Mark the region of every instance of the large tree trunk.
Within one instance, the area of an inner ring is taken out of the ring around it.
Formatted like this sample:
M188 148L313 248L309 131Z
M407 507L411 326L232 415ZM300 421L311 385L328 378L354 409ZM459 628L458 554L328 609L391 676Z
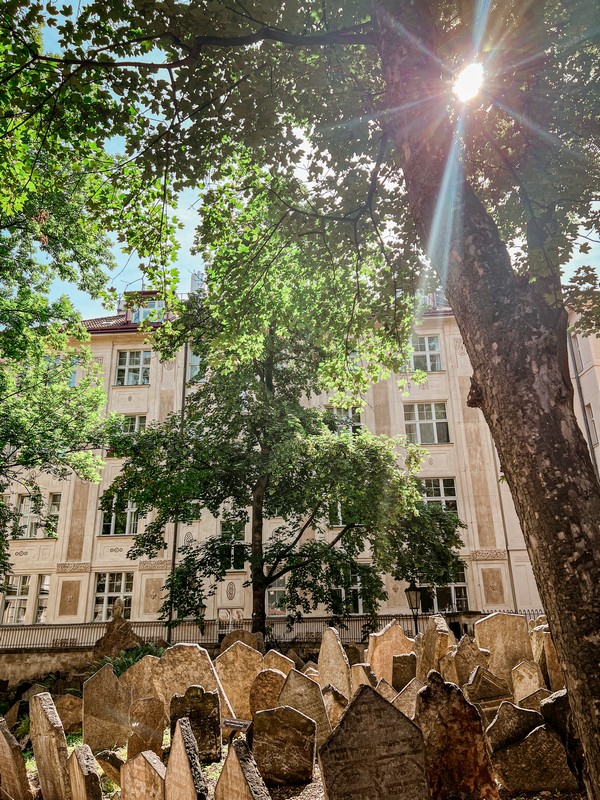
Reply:
M263 517L264 499L268 481L267 476L261 476L255 485L252 496L251 515L251 572L253 605L252 616L252 631L266 634L266 602L265 597L266 583L263 560Z
M517 277L511 268L510 257L494 223L470 186L463 182L459 211L460 223L447 248L448 264L435 263L437 271L447 270L446 290L474 370L469 403L482 409L494 439L504 475L509 483L541 596L566 680L575 726L583 745L587 765L586 786L589 799L600 800L600 607L597 599L600 585L600 490L588 450L575 418L566 355L566 314L560 303L560 286L551 276L534 284ZM388 123L401 157L412 214L423 242L428 244L452 135L450 124L438 99L422 105L413 101L439 97L440 87L439 67L407 34L434 52L434 29L422 1L392 0L374 6L383 71L387 87Z

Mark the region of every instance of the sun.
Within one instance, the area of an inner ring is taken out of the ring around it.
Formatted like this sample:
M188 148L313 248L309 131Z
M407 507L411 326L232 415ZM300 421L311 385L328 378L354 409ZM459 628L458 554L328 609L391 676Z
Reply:
M484 77L484 70L482 65L476 62L473 62L462 69L456 77L453 87L453 91L461 102L466 102L476 97L482 88Z

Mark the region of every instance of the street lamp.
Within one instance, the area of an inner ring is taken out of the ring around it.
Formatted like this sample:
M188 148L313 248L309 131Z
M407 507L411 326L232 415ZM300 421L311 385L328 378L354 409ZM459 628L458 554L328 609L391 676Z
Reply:
M405 590L405 592L409 606L413 615L415 628L415 634L419 634L418 627L418 614L420 603L420 590L416 585L414 579L412 579L409 585Z

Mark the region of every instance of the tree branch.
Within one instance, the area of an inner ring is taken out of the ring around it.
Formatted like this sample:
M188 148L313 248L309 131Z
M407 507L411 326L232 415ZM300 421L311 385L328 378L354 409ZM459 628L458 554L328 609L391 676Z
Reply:
M322 558L322 550L321 553L316 553L315 555L288 566L271 576L271 584L279 578L295 569L306 566ZM353 523L346 525L326 547L325 550L331 550L349 530L362 526L357 523Z

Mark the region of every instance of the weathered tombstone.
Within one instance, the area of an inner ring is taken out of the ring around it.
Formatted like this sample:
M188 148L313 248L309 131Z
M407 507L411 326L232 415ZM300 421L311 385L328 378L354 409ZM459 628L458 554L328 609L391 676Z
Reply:
M136 700L143 697L159 697L155 684L155 675L160 660L157 656L146 655L123 672L119 678L122 685L129 687L132 701Z
M563 688L565 683L564 677L548 625L541 625L530 630L530 637L534 661L540 666L547 687L553 691L558 691Z
M323 700L332 730L337 725L343 713L349 702L347 698L333 686L329 685L322 689Z
M417 694L426 685L414 677L407 685L394 699L391 703L411 720L415 714Z
M480 666L487 668L490 654L487 650L481 650L469 636L465 635L460 640L440 661L440 671L445 681L461 686L466 683L475 667Z
M398 692L402 691L411 680L416 677L416 670L417 660L416 653L412 652L410 653L397 655L393 656L392 677L392 686Z
M165 800L208 800L208 787L201 770L200 758L197 744L188 719L184 717L176 721L175 733L172 738L168 764L166 769L165 784Z
M368 685L375 689L377 683L377 679L369 664L365 663L359 663L351 666L351 678L352 692L354 695L361 685Z
M316 740L317 744L317 749L324 743L331 732L331 728L325 707L320 686L309 678L294 669L288 675L278 700L278 706L291 706L315 721L317 726Z
M483 666L477 666L471 674L467 683L463 685L462 689L468 700L479 708L487 723L491 722L501 702L505 700L512 701L512 695L508 683L503 679L495 675Z
M377 693L372 687L363 684L354 696L338 725L328 740L319 750L319 760L325 800L354 800L361 797L370 800L429 800L423 736L418 727Z
M299 656L293 648L291 648L286 652L286 657L294 662L294 666L297 670L301 671L305 665L305 663Z
M486 735L492 752L517 742L526 737L530 732L544 723L543 715L533 710L523 709L508 701L504 701L500 705L497 713L493 720L486 729Z
M256 712L267 709L274 708L278 705L278 698L286 679L286 675L282 672L276 669L264 669L257 674L252 684L249 695L250 714L250 718L254 718Z
M121 769L125 762L115 751L109 750L105 750L95 754L95 759L109 780L110 780L119 787L121 784Z
M68 758L68 770L72 794L72 800L102 800L102 792L100 780L97 770L95 760L91 750L88 745L83 745L74 749Z
M415 721L423 733L431 794L437 800L452 800L459 797L463 800L498 800L498 793L492 772L481 718L476 708L466 700L460 689L454 684L446 683L438 672L432 671L428 674L426 687L418 693L416 706Z
M97 661L107 657L115 658L119 653L135 647L144 643L142 639L134 633L131 623L126 620L122 617L122 609L116 601L113 607L113 618L108 622L105 634L95 643L93 653L93 660Z
M17 800L31 800L32 796L29 785L24 761L19 744L11 733L3 717L0 717L0 798L5 796Z
M91 747L93 753L125 746L130 733L129 720L129 710L131 702L131 692L128 686L124 686L114 674L112 666L107 664L85 681L83 688L83 741Z
M131 760L126 762L121 769L121 800L165 800L165 783L166 769L159 757L151 751L144 751Z
M221 759L221 749L220 700L217 691L210 692L204 691L201 686L190 686L184 695L174 695L171 700L170 715L170 729L172 738L175 733L177 719L187 718L197 743L200 760L204 762L215 762Z
M225 762L215 789L215 800L270 800L270 795L257 767L253 757L244 739L236 737L230 745Z
M448 652L454 637L447 625L446 620L439 613L428 617L417 661L416 677L423 682L431 670L440 671L440 661Z
M414 651L414 640L408 638L395 618L380 631L369 635L369 640L366 659L378 679L384 678L388 683L392 684L393 674L393 655L407 654Z
M237 642L241 642L249 646L258 651L260 651L259 642L255 633L239 628L241 629L236 629L226 634L220 644L219 653L222 653Z
M517 703L524 698L541 688L545 688L542 672L538 664L533 661L521 661L512 669L511 674L514 702Z
M554 693L549 697L542 700L540 704L540 711L547 726L553 729L558 735L565 749L568 764L571 771L577 778L582 792L584 788L583 779L585 764L581 742L575 730L566 688Z
M399 693L383 678L377 683L376 691L389 702L393 702L393 701Z
M127 756L128 760L135 758L140 753L146 751L152 751L160 758L162 754L162 746L165 723L164 707L162 701L155 697L135 699L130 708L130 722L131 732L127 745Z
M17 700L4 715L4 719L9 730L13 728L16 724L18 720L19 712L21 704L21 700Z
M48 690L46 686L36 683L31 686L22 694L21 699L26 702L29 702L32 697L36 695L42 693L46 693Z
M520 707L537 711L540 711L540 705L543 700L551 696L551 692L545 688L539 688L522 699L517 703Z
M533 792L545 791L549 792L565 792L569 793L578 791L578 783L568 767L564 748L557 734L542 724L520 741L497 750L492 755L494 768L505 790L512 793Z
M311 667L307 667L302 672L308 677L312 680L319 684L319 675L318 670Z
M260 773L267 786L304 784L311 782L314 764L316 728L315 721L293 708L286 706L257 712L254 720L252 740L252 753Z
M236 717L242 719L250 719L251 715L249 697L252 684L257 675L263 668L263 656L255 649L238 640L215 659L214 666L226 694Z
M341 643L338 631L334 628L328 627L323 633L318 660L319 683L322 688L328 685L332 685L348 699L352 696L350 673L350 665L345 651Z
M511 686L511 672L513 667L523 660L531 661L533 657L526 618L522 615L497 612L477 621L474 626L476 644L480 647L490 650L489 670L494 674L504 679Z
M294 661L275 650L270 650L264 655L263 668L266 669L275 669L283 672L286 676L295 666Z
M82 729L83 719L83 699L70 694L53 697L54 704L61 720L65 734L76 732Z
M44 800L72 800L67 760L67 745L63 728L51 697L47 691L31 697L29 704L30 718L30 734L41 787Z

